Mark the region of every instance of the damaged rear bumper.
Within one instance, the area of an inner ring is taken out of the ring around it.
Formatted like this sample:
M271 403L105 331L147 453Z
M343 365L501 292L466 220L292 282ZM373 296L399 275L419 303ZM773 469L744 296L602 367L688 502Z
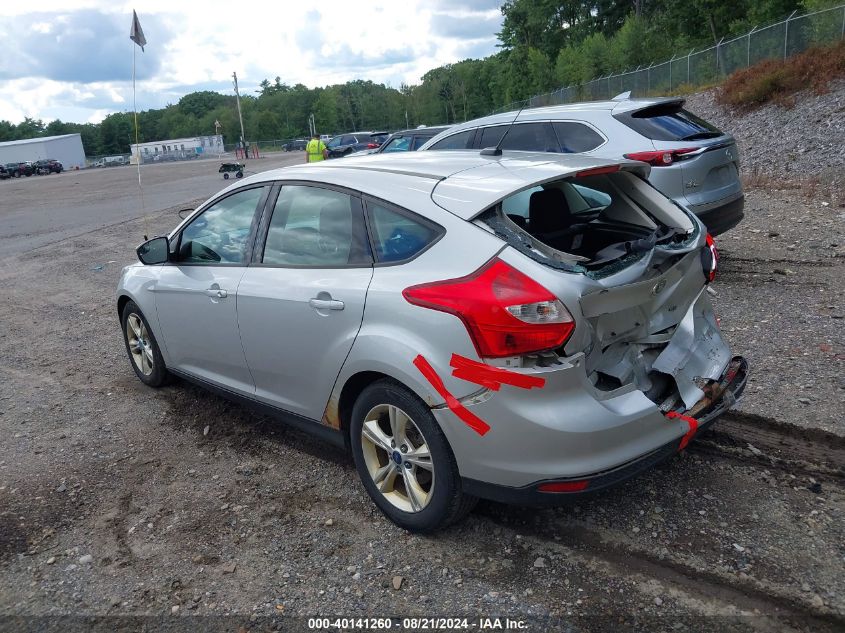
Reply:
M748 363L743 357L737 356L732 359L721 378L714 383L714 391L704 397L695 418L695 429L689 429L680 440L676 438L651 451L611 469L574 477L564 477L544 479L524 486L513 487L494 484L466 477L462 478L463 491L482 498L513 504L538 505L550 505L559 504L574 496L579 497L600 491L629 479L667 459L681 450L693 436L710 427L717 418L737 403L743 394L748 378ZM557 492L543 492L541 487L557 487ZM666 419L666 425L683 423L683 421Z

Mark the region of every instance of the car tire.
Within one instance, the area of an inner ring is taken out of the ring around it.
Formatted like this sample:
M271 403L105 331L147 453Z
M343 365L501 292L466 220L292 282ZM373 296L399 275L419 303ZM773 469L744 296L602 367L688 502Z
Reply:
M365 489L380 510L398 526L412 532L426 533L441 529L461 519L473 509L477 499L462 492L461 481L453 452L430 410L416 395L397 382L386 379L375 382L363 390L353 406L350 428L350 442L355 465Z
M229 178L229 174L227 173L223 173L223 176L224 180L228 180Z
M238 171L236 174L237 179L238 178L242 178L243 177L243 173L242 171Z
M124 341L130 363L137 377L146 385L157 388L163 386L169 382L170 376L165 364L155 337L146 319L137 305L131 300L124 306L121 316L121 322Z

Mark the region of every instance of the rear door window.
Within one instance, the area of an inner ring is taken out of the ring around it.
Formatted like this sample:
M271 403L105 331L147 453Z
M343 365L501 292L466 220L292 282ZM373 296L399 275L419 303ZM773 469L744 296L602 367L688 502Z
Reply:
M472 139L475 133L475 129L459 132L441 140L430 147L429 150L451 150L466 149L471 146Z
M407 137L395 137L388 142L382 151L385 153L392 152L402 152L409 151L409 143L410 139Z
M677 102L652 106L630 113L615 115L618 119L647 138L654 140L669 141L681 141L700 140L722 136L723 132L708 122L685 110Z
M578 153L590 151L598 147L604 143L604 138L594 130L588 126L577 122L569 122L561 121L552 124L557 137L558 144L561 152L566 153Z
M369 265L371 261L361 220L360 203L359 199L342 192L312 186L284 185L276 201L268 230L261 262L265 264L280 266L335 267Z

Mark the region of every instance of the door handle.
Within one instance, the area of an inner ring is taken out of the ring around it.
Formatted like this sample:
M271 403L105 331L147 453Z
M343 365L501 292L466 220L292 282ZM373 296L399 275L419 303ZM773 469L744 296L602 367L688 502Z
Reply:
M309 301L309 305L313 308L319 310L343 310L345 306L344 302L332 299L325 299L311 298Z
M205 292L206 295L213 298L226 298L228 295L227 290L211 287L213 288L206 289Z

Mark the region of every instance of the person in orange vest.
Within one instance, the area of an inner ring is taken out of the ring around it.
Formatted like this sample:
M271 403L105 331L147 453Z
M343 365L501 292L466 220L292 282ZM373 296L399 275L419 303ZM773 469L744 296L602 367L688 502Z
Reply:
M319 136L315 133L307 144L305 149L306 153L306 161L308 163L321 161L327 158L328 152L326 145L320 140Z

